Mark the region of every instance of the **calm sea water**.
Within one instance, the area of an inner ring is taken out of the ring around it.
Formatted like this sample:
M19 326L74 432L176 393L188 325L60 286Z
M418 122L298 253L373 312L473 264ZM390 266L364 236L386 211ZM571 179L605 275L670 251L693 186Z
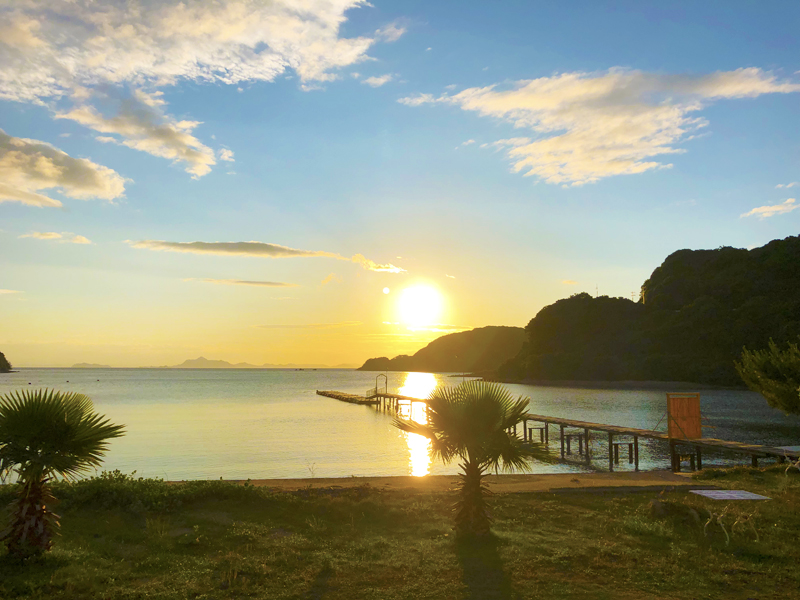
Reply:
M375 373L339 370L46 369L26 369L0 376L0 394L19 389L46 387L84 393L92 399L98 412L127 427L125 437L112 441L103 468L172 480L189 479L237 479L447 474L456 473L457 467L430 462L426 439L401 432L391 425L391 417L368 406L353 405L316 395L316 390L335 390L360 394L375 385ZM637 390L600 390L508 385L514 394L530 397L532 413L603 423L651 429L659 423L666 409L665 392ZM759 394L745 391L703 390L700 403L707 425L704 436L772 445L800 445L800 419L769 408ZM416 397L425 397L435 385L457 385L462 379L422 373L388 373L389 390ZM668 460L663 444L644 440L640 453L642 469L667 468ZM727 454L704 456L704 462L712 464L745 464L745 457ZM534 472L579 471L584 467L566 465L534 464ZM593 453L601 467L607 454L605 442L593 439ZM423 419L423 405L414 404L412 418ZM623 461L622 470L631 468Z

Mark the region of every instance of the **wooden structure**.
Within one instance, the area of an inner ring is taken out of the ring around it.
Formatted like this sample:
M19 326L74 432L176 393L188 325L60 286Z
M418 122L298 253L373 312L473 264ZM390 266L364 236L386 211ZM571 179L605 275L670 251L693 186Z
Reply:
M577 455L584 464L591 466L593 455L593 441L606 438L608 451L608 469L613 472L615 464L619 464L619 447L628 446L628 463L634 464L634 470L639 471L639 439L652 439L669 443L673 471L680 471L682 462L688 461L692 470L702 468L702 450L729 451L750 456L752 465L757 467L759 458L773 458L783 463L787 458L797 461L800 457L800 447L776 447L715 439L702 437L700 423L699 394L668 394L668 432L602 424L527 413L523 419L522 428L522 440L531 443L540 443L549 448L551 426L558 427L561 460L568 461L567 456L573 456L573 442L577 441ZM316 391L320 395L355 404L372 405L379 409L397 412L403 403L426 402L422 399L389 393L376 387L363 396L333 391ZM514 435L518 435L516 426L509 431Z
M721 440L713 438L670 438L668 432L616 426L533 414L528 413L524 420L525 441L534 442L527 434L532 429L527 426L528 421L540 423L545 427L545 440L549 440L549 430L551 426L558 426L562 460L567 458L567 437L579 432L583 432L583 460L587 465L591 464L592 452L591 433L595 432L608 437L608 466L610 471L614 471L614 444L632 444L633 462L635 470L639 471L639 439L653 439L669 442L670 446L673 470L680 471L682 459L694 462L697 469L702 469L702 450L732 451L750 456L752 465L757 467L759 458L773 458L783 463L787 457L796 461L800 456L800 449L794 450L783 448ZM631 441L620 442L618 438L624 436Z

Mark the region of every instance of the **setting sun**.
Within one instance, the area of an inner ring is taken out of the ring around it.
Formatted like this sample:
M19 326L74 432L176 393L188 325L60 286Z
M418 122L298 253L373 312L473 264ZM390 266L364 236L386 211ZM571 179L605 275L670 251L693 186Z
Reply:
M416 285L402 290L398 304L401 322L410 326L422 326L436 324L441 314L443 300L439 291L433 287L426 285Z

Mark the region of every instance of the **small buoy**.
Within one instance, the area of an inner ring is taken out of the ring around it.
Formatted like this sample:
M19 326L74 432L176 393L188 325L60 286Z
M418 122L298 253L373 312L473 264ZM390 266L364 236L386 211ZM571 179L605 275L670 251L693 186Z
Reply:
M68 383L69 383L69 380L65 381Z

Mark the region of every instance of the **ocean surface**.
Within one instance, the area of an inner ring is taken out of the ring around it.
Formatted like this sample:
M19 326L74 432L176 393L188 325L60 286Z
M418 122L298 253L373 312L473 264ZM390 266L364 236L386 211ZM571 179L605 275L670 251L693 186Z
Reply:
M316 395L316 390L335 390L362 395L376 384L376 373L339 369L300 370L280 369L21 369L15 373L0 375L0 394L20 389L45 387L88 394L97 411L127 428L125 437L112 441L102 468L169 480L198 479L246 479L448 474L457 472L459 467L430 461L427 439L396 430L391 423L391 416L368 406L353 405ZM665 428L666 397L664 391L589 389L508 385L513 394L529 397L531 413L646 429ZM701 408L704 418L704 436L745 442L778 445L800 445L800 417L788 417L769 407L761 396L749 391L701 390ZM455 385L463 379L442 374L388 373L389 391L423 399L437 385ZM668 468L668 455L663 443L644 439L640 448L641 469ZM703 464L748 464L747 456L706 454ZM596 466L607 469L607 444L599 437L591 442ZM582 471L584 466L533 463L534 473ZM414 403L410 417L424 420L424 406ZM555 454L558 438L555 427L551 431L551 446ZM624 456L619 470L631 469Z

